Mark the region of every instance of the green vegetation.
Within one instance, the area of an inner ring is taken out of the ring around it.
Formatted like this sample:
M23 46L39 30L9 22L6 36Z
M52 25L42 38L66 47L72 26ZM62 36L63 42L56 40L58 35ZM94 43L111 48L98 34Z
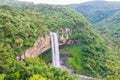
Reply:
M116 60L112 62L108 60L107 59L107 64L110 66L107 66L108 68L112 70L115 74L114 74L107 76L107 80L118 80L120 79L119 75L120 77L120 69L119 65L120 61L120 16L119 18L120 14L120 2L113 2L97 1L92 1L94 2L89 2L81 4L75 5L77 4L71 5L69 6L71 6L77 10L77 11L82 13L94 26L94 28L98 30L101 34L101 35L106 41L105 45L106 44L107 44L111 50L115 52L116 53L111 55L113 56L110 56L110 58Z
M1 58L0 65L0 77L1 79L5 78L7 80L32 80L36 79L51 80L75 80L76 78L68 76L68 74L67 73L60 70L54 68L49 65L47 65L41 60L37 58L33 59L26 59L23 61L17 61L15 60L18 55L22 54L25 50L33 45L36 39L40 36L48 35L50 30L55 32L59 31L59 29L69 28L73 29L71 34L70 39L74 41L74 45L64 46L61 49L64 54L66 51L73 56L66 58L66 64L71 68L77 73L79 73L95 77L105 77L108 75L114 74L114 71L112 71L112 68L109 68L110 64L107 64L109 59L110 63L114 62L114 58L112 58L112 56L113 52L106 46L103 39L96 33L92 27L84 17L80 14L75 11L75 10L68 7L63 6L47 5L40 4L36 5L32 3L28 3L25 5L23 5L27 3L22 2L20 4L16 3L18 1L9 2L11 1L7 0L6 4L9 4L13 6L14 7L12 7L5 5L0 6L0 44L0 60ZM42 58L44 60L48 63L50 61L45 59L50 59L50 54L44 54ZM12 4L17 4L15 5Z
M120 30L119 32L120 28L119 24L120 18L119 20L120 16L119 18L120 10L120 2L113 2L97 1L92 1L90 2L89 2L81 4L77 4L69 5L72 7L76 9L76 11L81 12L94 26L94 28L98 30L108 42L107 44L111 47L114 48L115 51L119 51L120 45L119 47L120 43L119 44L120 40L119 38L120 36ZM112 44L113 46L113 47L111 46Z
M39 36L43 36L48 34L49 30L48 28L51 24L48 25L48 22L46 22L47 18L52 22L52 17L47 17L45 16L50 14L48 13L46 13L46 15L41 14L43 13L31 12L18 10L9 6L6 5L0 6L0 42L0 60L1 58L0 65L0 78L3 79L3 78L6 80L24 80L28 79L32 80L34 77L39 79L40 78L54 80L63 80L67 79L69 80L73 80L76 78L68 76L68 74L58 69L53 68L46 65L45 64L45 63L38 59L27 59L23 61L18 61L14 60L16 59L15 57L23 53L25 50L26 49L32 46L35 41ZM55 31L54 27L50 29L52 30L53 28ZM62 23L61 25L63 25ZM54 24L54 21L53 22Z
M41 25L41 20L38 20L37 17L34 16L35 13L31 13L19 11L8 6L1 6L0 9L0 35L1 39L0 40L0 44L3 44L8 50L12 50L12 54L17 55L21 54L26 49L33 45L33 44L38 37L38 35L41 36L43 36L48 33L48 29L45 28L47 27L41 27L42 23Z
M119 6L120 2L112 2L98 1L89 1L91 2L87 2L82 4L76 4L68 5L73 8L77 11L83 14L88 20L90 22L94 25L95 24L109 17L115 13L116 12L120 10L120 4Z
M101 75L104 76L111 74L112 74L112 70L111 73L109 70L111 69L108 70L107 66L110 66L107 63L107 59L108 61L110 57L107 57L107 55L111 55L112 53L113 52L108 52L109 50L108 48L101 44L94 45L92 44L84 45L86 44L80 44L82 45L70 46L64 46L66 47L61 50L62 55L63 53L67 53L71 54L71 57L66 58L67 64L68 66L74 70L75 68L75 73L85 74L86 75L96 77L94 76L100 77ZM104 74L104 70L106 71ZM108 54L105 54L106 53Z
M72 57L67 57L65 60L67 64L67 66L68 66L72 69L76 68L76 71L75 69L76 73L77 73L81 72L83 65L82 66L82 61L83 57L82 59L82 54L80 53L81 51L80 47L76 46L65 46L60 50L61 54L70 54L71 56Z
M105 40L106 39L107 42L108 40L107 45L109 45L110 48L115 52L117 53L113 56L116 56L114 58L117 60L114 62L110 62L108 63L112 66L111 67L109 66L110 69L116 73L111 76L108 76L107 79L110 80L115 80L113 79L119 80L120 79L119 75L120 77L120 66L119 68L120 64L119 66L120 62L120 21L119 23L120 16L119 18L120 14L120 11L117 12L108 18L107 18L102 21L101 21L95 25L96 29L98 29L103 36Z
M66 80L64 79L71 80L75 80L73 79L77 80L76 78L68 76L68 73L60 70L61 69L56 69L54 68L50 65L45 65L45 63L38 58L31 59L29 58L27 59L26 59L23 61L13 61L13 63L11 65L9 70L7 70L9 71L4 74L6 74L5 79L6 80L37 80L35 79L40 80Z
M119 11L117 12L110 17L106 19L105 19L94 26L96 26L96 27L100 32L100 33L106 37L107 35L108 39L107 37L108 41L108 45L112 45L115 47L112 47L116 49L116 51L120 51L120 16L119 18L120 14L120 11Z
M44 63L48 63L47 64L51 62L52 58L52 56L51 49L48 50L40 55L40 59L41 59L46 62Z

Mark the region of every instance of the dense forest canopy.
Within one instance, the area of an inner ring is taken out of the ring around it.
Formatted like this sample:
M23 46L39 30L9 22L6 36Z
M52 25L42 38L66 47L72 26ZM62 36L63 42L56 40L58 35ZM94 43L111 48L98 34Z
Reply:
M41 79L46 80L50 79L51 80L74 80L77 78L69 76L66 72L53 68L50 64L46 65L44 61L39 58L30 59L30 58L26 59L23 61L16 61L16 56L17 56L23 53L27 48L31 47L39 36L44 36L49 34L49 31L53 31L56 32L60 29L69 28L73 29L70 39L78 41L77 42L77 44L71 45L63 45L60 50L60 53L63 54L67 53L73 56L66 58L65 62L69 68L73 69L75 73L79 73L84 74L89 76L102 78L115 73L116 71L112 70L112 68L110 67L112 63L117 63L114 58L113 53L110 49L106 44L106 43L103 39L92 27L90 23L86 20L84 16L73 9L63 6L39 4L35 5L34 3L19 2L16 0L0 0L0 4L5 4L0 6L0 57L1 61L0 62L0 76L1 80L3 78L7 80L16 80L14 79L23 80L33 80L35 77L37 80ZM50 51L47 52L49 53L44 56L48 56L44 59L50 59ZM116 65L111 66L115 68Z
M117 61L118 62L114 64L117 66L119 65L120 51L120 25L119 27L120 23L120 4L119 0L118 2L113 2L97 1L92 1L90 2L89 2L81 4L77 4L69 5L72 7L77 11L82 13L89 21L90 22L91 22L94 28L99 31L102 37L106 40L106 44L108 45L110 49L116 53L117 54L113 55L118 57L114 57ZM116 72L116 75L110 76L109 79L120 79L118 76L120 75L119 72L120 71ZM119 67L118 67L114 68L113 67L114 71L116 71L120 69Z
M108 18L107 18L95 25L96 26L96 30L97 28L100 32L102 34L109 37L111 41L112 40L114 42L110 43L115 47L112 48L116 48L119 52L120 50L120 11L117 12Z
M0 35L1 39L0 40L1 41L0 48L0 59L1 57L0 67L1 79L2 77L8 80L19 79L27 80L26 79L32 80L32 78L37 77L37 79L45 79L43 80L49 79L56 80L67 79L71 80L76 79L72 77L68 77L68 74L65 72L55 69L51 66L49 66L45 65L45 63L39 59L35 58L36 59L27 59L24 61L16 61L16 56L22 54L25 50L26 49L32 46L35 41L39 36L43 36L48 34L49 32L48 25L46 17L49 14L47 13L43 15L42 13L34 12L34 11L30 13L31 12L26 11L18 10L10 6L5 5L1 5L0 8L0 18L1 16L0 29L1 30ZM51 15L50 17L47 17L52 19ZM41 71L43 70L48 70L46 71ZM51 25L50 22L49 25ZM53 29L55 29L54 26ZM56 77L53 76L57 75L56 76ZM62 23L61 25L63 25ZM51 29L52 31L52 28Z
M106 37L104 37L107 41L108 39L109 44L110 44L112 40L112 45L117 46L116 49L118 46L118 50L120 48L119 46L120 42L119 44L120 40L119 33L120 33L119 28L120 30L119 26L120 22L119 24L119 18L120 14L119 16L120 8L120 2L113 2L97 1L93 1L89 2L81 4L77 4L69 5L72 7L76 9L76 11L80 12L93 24L91 25L95 25L93 27L99 31L100 31L100 33Z
M120 2L112 2L98 1L91 1L89 2L88 2L80 4L72 4L68 6L70 6L76 10L77 11L81 13L88 19L90 23L95 24L105 19L106 18L110 17L112 15L116 12L120 10Z

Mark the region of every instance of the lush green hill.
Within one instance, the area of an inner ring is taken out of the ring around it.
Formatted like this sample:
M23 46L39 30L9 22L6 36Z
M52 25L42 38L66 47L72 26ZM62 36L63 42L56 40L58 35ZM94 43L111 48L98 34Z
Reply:
M99 22L100 21L104 20L104 19L109 17L115 13L116 12L120 10L120 2L112 2L98 1L89 1L91 2L87 2L82 4L75 4L69 5L74 8L75 8L75 10L83 14L89 21L90 22L93 24L95 24Z
M36 77L37 79L38 80L40 78L46 78L43 80L49 79L56 80L60 80L65 79L74 80L75 78L68 77L68 74L65 72L55 69L50 66L46 66L41 60L37 59L27 59L24 61L16 61L16 56L22 54L25 50L26 49L32 46L35 41L39 36L43 36L48 34L49 30L56 30L56 27L51 27L50 25L55 23L55 21L52 16L47 17L47 15L51 15L50 13L46 12L43 11L44 15L41 13L34 12L30 12L18 10L12 7L4 5L5 6L0 6L0 44L0 60L1 58L0 65L0 80L3 76L7 80L14 80L16 79L21 80L21 79L25 80L27 79L32 80L32 76L33 78ZM65 19L66 21L65 17L67 17L67 16L61 13L56 11L56 18L59 14L64 16L64 21ZM60 22L62 23L56 23L56 25L63 25L62 21ZM62 8L62 7L60 8L64 10L67 8ZM60 20L58 21L63 20L58 18ZM53 10L55 11L54 8ZM50 23L48 22L51 21ZM50 27L49 29L47 28ZM65 25L64 27L66 27ZM47 21L48 20L50 21ZM39 62L36 62L37 61ZM42 71L43 70L45 71Z
M94 25L94 29L95 27L102 35L106 41L108 43L106 44L110 46L108 47L116 53L114 56L116 57L113 57L117 60L116 61L115 63L111 63L110 62L111 66L110 68L114 71L117 73L116 74L108 77L108 80L113 80L117 79L116 80L120 79L120 77L117 76L120 76L119 71L120 70L119 63L120 53L119 55L120 51L120 16L119 18L120 14L120 2L107 2L101 1L103 2L96 1L92 1L94 2L89 2L81 4L76 4L70 5L74 8L79 12L80 12ZM115 66L114 68L112 67Z
M120 28L119 26L120 22L119 24L120 19L119 21L120 6L120 2L113 2L97 1L92 1L90 2L89 2L81 4L76 4L70 5L74 8L79 12L80 12L94 25L94 29L95 28L103 34L101 35L104 35L106 39L110 39L108 40L111 44L111 41L113 41L112 44L114 44L114 47L117 43L118 47L119 50L119 47L120 42L119 37L120 39L119 32Z
M108 18L103 20L103 21L100 22L95 25L95 26L101 33L102 34L109 37L113 42L112 45L114 45L115 48L118 49L119 52L120 46L120 11L117 12Z
M103 40L94 30L90 24L82 15L78 13L74 10L70 8L62 6L46 5L42 5L40 4L36 5L32 3L26 3L29 5L20 5L25 3L19 3L21 4L15 6L20 6L18 10L9 6L1 6L0 9L0 38L0 56L1 60L0 65L0 74L4 74L2 76L6 75L6 79L10 80L17 79L23 79L23 80L27 79L31 77L39 77L41 76L48 79L55 80L63 80L68 78L68 80L76 80L71 78L69 78L66 73L65 73L64 77L62 72L57 71L52 68L48 69L49 66L43 65L38 62L35 63L33 59L33 63L31 60L27 59L24 61L20 61L16 62L15 57L18 55L22 54L27 48L31 47L37 38L39 36L43 36L50 33L49 32L49 31L53 31L55 32L60 29L63 28L70 28L72 29L72 33L70 37L70 39L75 41L74 45L65 45L61 47L61 54L63 54L67 53L73 55L70 57L66 58L66 64L71 68L77 73L79 73L87 75L96 77L100 76L104 77L113 73L108 67L109 67L109 65L108 61L111 62L115 60L111 58L112 51L105 45ZM48 71L42 71L40 70L45 70L44 69ZM30 4L34 5L32 6L32 8ZM40 68L37 66L41 66ZM106 55L111 55L109 56Z

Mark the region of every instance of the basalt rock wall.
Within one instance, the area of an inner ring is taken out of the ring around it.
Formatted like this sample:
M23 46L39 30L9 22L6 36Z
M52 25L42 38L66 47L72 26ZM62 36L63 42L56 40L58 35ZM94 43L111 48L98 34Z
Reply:
M19 60L22 60L26 58L26 57L30 57L33 58L40 55L41 54L47 50L51 47L50 37L51 36L47 35L43 37L39 37L35 42L33 46L34 47L31 47L25 50L25 52L21 55L16 57L18 61ZM74 43L74 41L70 39L70 36L72 32L72 29L66 28L65 29L61 29L57 31L59 41L59 45L69 44L69 45Z

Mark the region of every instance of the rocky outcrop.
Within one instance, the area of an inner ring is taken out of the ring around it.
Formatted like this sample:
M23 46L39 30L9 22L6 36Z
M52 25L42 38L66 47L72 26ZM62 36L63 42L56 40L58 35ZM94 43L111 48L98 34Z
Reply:
M33 47L31 47L26 50L25 51L22 55L16 57L18 61L19 60L22 60L26 58L26 57L30 57L33 58L37 56L38 56L47 50L51 47L50 36L46 35L48 36L40 37L38 38L34 44ZM59 41L59 45L68 44L72 44L75 42L72 40L70 40L70 36L72 32L72 29L66 28L65 29L61 29L57 31Z
M73 40L70 39L70 37L72 33L72 29L68 28L65 28L63 29L58 30L57 34L58 33L60 45L67 44L73 44Z
M50 48L50 36L46 35L48 36L43 37L39 37L34 44L33 47L28 48L23 54L17 57L17 60L22 60L26 58L27 57L32 57L33 58L39 55L44 52Z
M71 34L72 34L72 29L68 28L63 28L65 29L60 29L57 31L58 37L59 35L59 40L69 39Z

